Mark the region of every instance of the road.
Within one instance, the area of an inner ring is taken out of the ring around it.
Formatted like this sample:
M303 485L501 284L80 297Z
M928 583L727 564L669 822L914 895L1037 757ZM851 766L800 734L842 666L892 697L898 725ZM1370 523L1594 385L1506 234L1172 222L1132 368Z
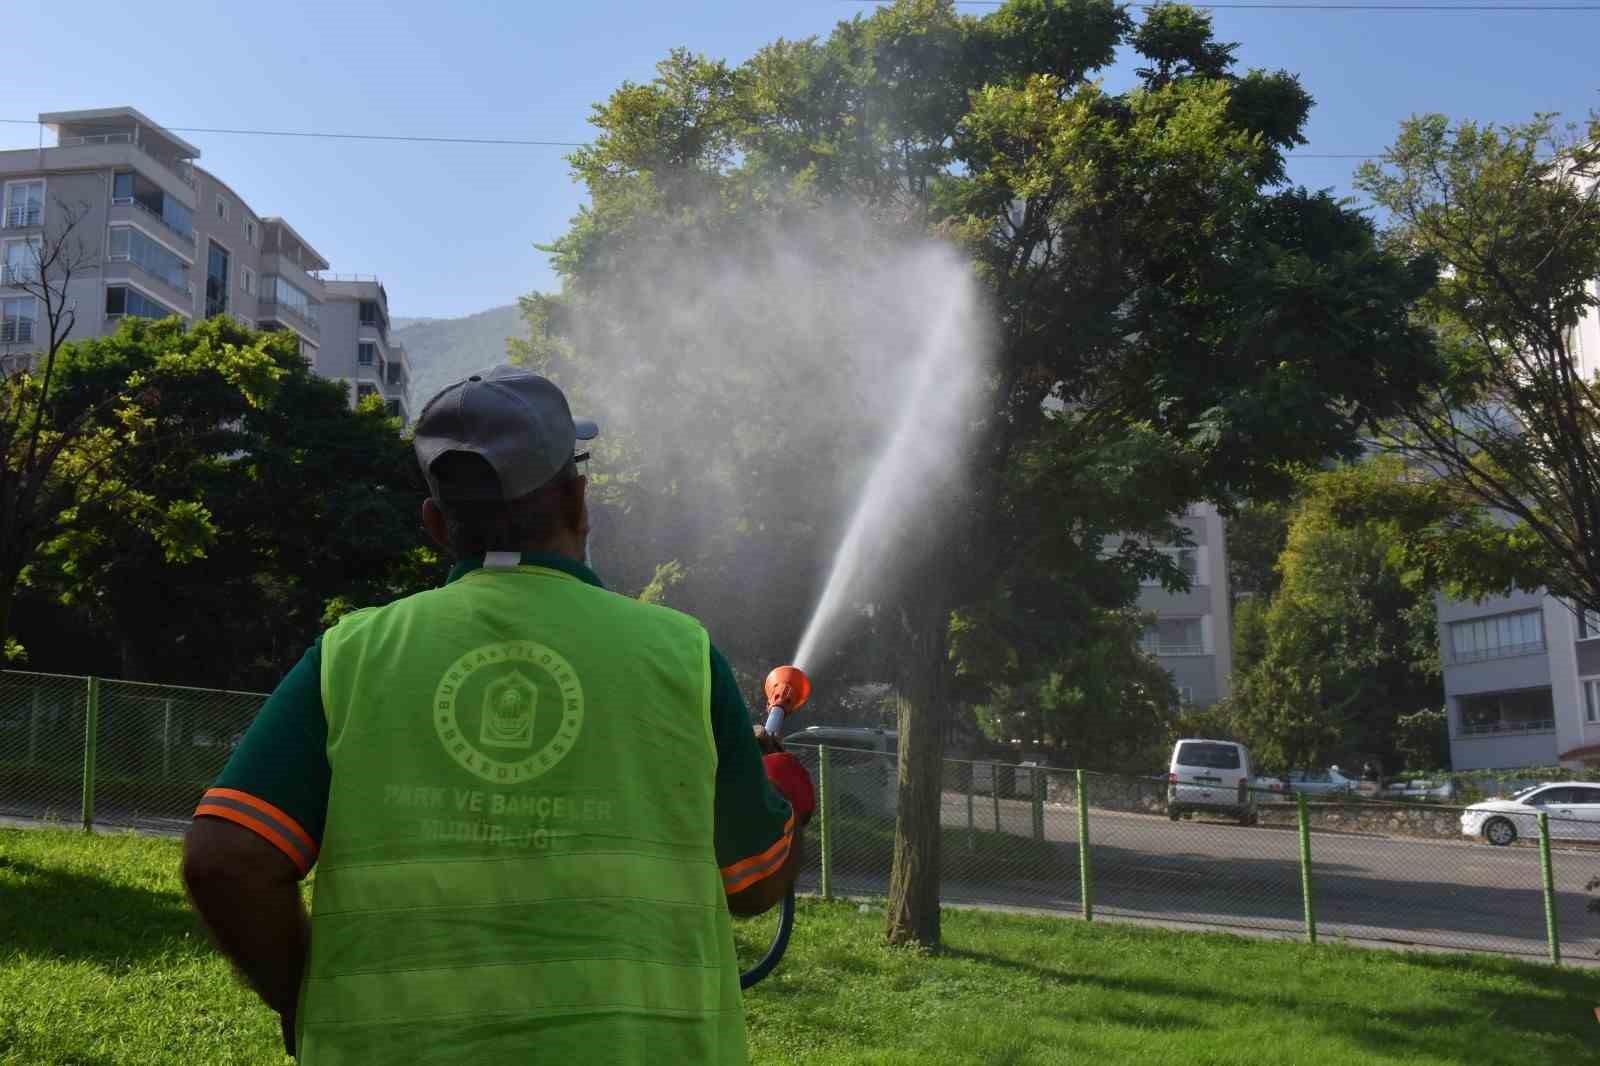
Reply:
M1312 834L1315 914L1323 940L1492 952L1532 958L1547 958L1540 862L1536 847L1495 848L1479 843L1317 832ZM1164 817L1090 808L1093 909L1099 917L1172 925L1213 927L1276 936L1303 936L1298 836L1292 829L1208 821L1171 822ZM942 819L951 831L942 896L950 902L1080 914L1077 811L1065 805L1045 805L1044 843L1033 841L1033 809L1027 801L974 798L975 849L963 849L969 807L964 793L945 793ZM1587 913L1586 882L1600 876L1600 848L1556 846L1553 857L1564 962L1600 964L1600 914ZM871 840L836 834L834 891L842 895L882 896L887 890L886 822ZM188 821L173 814L100 809L96 824L159 833L179 833ZM0 803L0 824L25 824L49 814L75 825L77 806L65 797L50 810L14 802ZM818 889L819 848L814 824L802 890Z
M1321 940L1493 952L1535 958L1548 957L1539 853L1532 845L1496 848L1480 843L1318 832L1312 834L1315 914ZM1291 829L1199 820L1174 823L1163 817L1090 808L1092 896L1096 916L1178 925L1197 925L1283 936L1304 936L1298 834ZM953 903L977 903L1080 913L1076 809L1053 804L1045 806L1045 845L1033 842L1033 812L1028 802L977 797L972 810L976 830L1016 835L1022 862L996 863L991 839L978 838L975 851L961 848L968 812L965 794L945 793L943 821L955 846L947 857L943 897ZM1565 962L1600 964L1600 914L1587 913L1585 883L1600 876L1600 849L1557 846L1553 854L1559 932ZM836 893L881 896L887 880L879 870L863 874L846 833L835 841ZM805 888L816 888L819 849L814 840Z

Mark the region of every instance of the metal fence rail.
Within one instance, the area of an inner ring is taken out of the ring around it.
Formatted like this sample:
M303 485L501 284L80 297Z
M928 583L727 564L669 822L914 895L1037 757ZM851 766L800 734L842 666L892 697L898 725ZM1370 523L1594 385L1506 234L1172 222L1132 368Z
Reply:
M1247 818L1171 817L1166 780L951 760L944 765L940 806L942 898L951 903L1050 911L1082 917L1246 931L1287 938L1397 944L1589 963L1600 961L1600 915L1589 913L1587 884L1600 876L1600 822L1552 812L1513 815L1516 842L1502 848L1462 835L1462 809L1412 802L1288 801L1279 793L1253 793ZM181 830L265 700L264 695L9 671L0 673L0 817L171 832ZM810 830L800 888L827 896L883 896L890 880L898 798L894 753L789 743L819 784L820 808Z

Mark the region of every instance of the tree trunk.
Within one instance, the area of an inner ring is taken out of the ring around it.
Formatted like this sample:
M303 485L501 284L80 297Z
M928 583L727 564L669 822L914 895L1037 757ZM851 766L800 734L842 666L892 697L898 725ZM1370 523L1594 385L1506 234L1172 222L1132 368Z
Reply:
M903 698L898 709L898 814L885 934L891 944L915 943L935 949L940 944L940 846L945 710L944 701L948 615L944 585L936 579L922 586L929 591L903 613L906 656L902 673Z

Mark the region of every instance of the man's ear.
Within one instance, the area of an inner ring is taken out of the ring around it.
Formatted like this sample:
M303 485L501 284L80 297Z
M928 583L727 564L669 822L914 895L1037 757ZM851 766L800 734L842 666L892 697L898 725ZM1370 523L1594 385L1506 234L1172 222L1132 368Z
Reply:
M423 526L437 545L445 549L449 550L448 525L444 513L435 500L430 497L423 502L421 510L421 518Z

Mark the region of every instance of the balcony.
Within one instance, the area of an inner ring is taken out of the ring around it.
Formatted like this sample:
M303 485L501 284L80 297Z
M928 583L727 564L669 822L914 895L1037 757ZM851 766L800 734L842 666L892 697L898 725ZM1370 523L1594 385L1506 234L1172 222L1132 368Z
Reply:
M29 344L34 342L36 322L32 319L18 318L0 320L0 344Z
M186 276L180 279L170 278L147 267L135 260L126 258L108 259L104 271L105 278L108 282L125 281L136 281L153 290L163 302L175 303L181 307L191 307L193 303L193 288Z
M159 233L176 239L182 247L184 252L192 258L197 246L192 231L186 232L177 226L159 211L137 199L129 198L114 198L108 221L114 223L131 221L154 222L160 227Z
M300 308L292 303L278 301L272 293L264 293L259 298L262 315L276 316L290 326L312 337L320 337L320 324L315 312Z
M147 158L159 164L184 184L193 190L196 186L191 167L186 162L157 154L135 138L132 132L115 132L111 133L60 138L57 148L67 148L118 145L128 145Z

